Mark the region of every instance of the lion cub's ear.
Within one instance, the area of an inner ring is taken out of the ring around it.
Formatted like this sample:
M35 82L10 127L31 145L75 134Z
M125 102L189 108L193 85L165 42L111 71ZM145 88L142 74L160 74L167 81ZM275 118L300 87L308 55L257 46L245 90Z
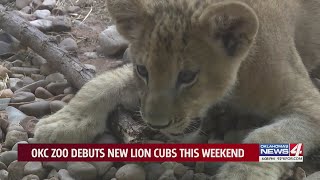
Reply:
M237 2L223 2L221 3L216 3L209 6L204 10L200 16L199 21L202 30L206 30L208 36L205 37L206 41L208 41L215 48L222 50L226 56L231 57L238 57L244 55L249 49L257 33L259 24L258 23L258 19L254 11L250 7L243 3Z
M117 28L120 34L130 41L137 39L140 36L145 25L145 22L148 18L146 8L142 1L143 0L107 0L107 7L111 17L115 20Z

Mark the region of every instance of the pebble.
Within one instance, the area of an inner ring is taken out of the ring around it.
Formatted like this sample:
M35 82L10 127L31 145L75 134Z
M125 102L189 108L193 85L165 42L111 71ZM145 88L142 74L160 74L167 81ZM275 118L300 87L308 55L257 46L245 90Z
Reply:
M24 169L24 173L25 175L32 174L36 175L41 179L43 179L47 177L48 171L43 167L41 162L29 162L25 165Z
M109 26L107 29L100 33L99 38L99 43L101 48L101 52L105 55L109 56L110 55L115 55L125 50L128 46L128 41L121 36L118 32L116 28L116 26L112 25L113 26Z
M42 75L38 74L31 74L31 78L35 81L44 80L46 77Z
M0 161L4 163L8 168L9 170L9 167L8 167L13 161L17 160L17 151L5 151L7 152L3 152L0 157Z
M2 162L0 160L0 170L7 170L7 166Z
M194 180L207 180L208 179L209 180L209 178L206 174L202 173L197 173L195 174L194 175Z
M86 69L93 73L97 72L96 71L96 67L93 65L89 64L85 64L83 65L87 68Z
M24 177L23 178L22 180L40 180L40 178L36 175L30 174Z
M308 176L307 176L305 180L319 180L320 175L320 171L316 172Z
M0 180L8 180L8 172L6 170L2 169L1 171L0 169Z
M41 65L40 68L40 73L47 76L48 75L49 75L55 72L55 70L53 70L53 67L52 69L49 63L45 63Z
M60 32L69 31L71 30L71 26L72 24L71 20L63 16L57 16L53 19L52 20L52 30L56 32Z
M66 103L62 101L55 100L50 102L50 107L51 113L54 113L58 111L63 108L66 104Z
M30 116L28 117L27 117L20 122L20 124L26 131L29 137L33 137L34 135L35 128L36 124L40 121L37 118Z
M68 165L67 169L71 176L78 180L95 180L97 176L97 169L91 164L84 162L69 162Z
M67 38L65 39L59 43L58 47L67 51L76 51L78 48L76 41L71 38Z
M52 10L52 14L55 16L62 16L66 14L64 10L60 8L55 8Z
M97 52L85 52L84 55L85 56L89 59L97 59L98 57L98 56Z
M69 103L71 100L75 95L73 94L69 94L67 95L60 100L64 102L66 103Z
M67 8L67 12L70 13L76 13L80 11L82 9L78 6L70 6Z
M205 163L204 164L205 168L204 172L209 175L215 175L219 169L224 163L220 162L207 162Z
M0 110L5 110L8 106L11 100L11 98L1 98L0 101Z
M5 119L0 118L0 129L6 130L8 128L9 124L9 122Z
M9 106L6 108L6 112L8 115L8 121L11 123L20 123L20 121L21 121L28 116L16 108L11 106Z
M118 170L114 167L112 167L104 174L102 179L105 180L109 180L115 177L115 175L117 171Z
M144 168L146 172L146 180L150 180L159 179L159 178L165 171L165 169L158 163L149 163L145 165Z
M21 142L17 142L12 148L12 151L18 151L18 144L28 144L28 142L26 141L19 141Z
M59 176L57 170L53 169L52 169L48 175L47 178L51 178L54 177L59 178Z
M14 93L16 93L22 91L27 91L29 90L31 92L35 92L35 90L39 87L44 87L48 85L48 82L45 80L39 80L41 81L37 81L29 85L25 86L22 88L21 88Z
M66 81L64 75L60 73L53 73L49 75L45 78L46 80L47 81L51 83L52 82L64 82Z
M21 11L13 11L15 12L21 17L28 21L32 21L36 20L36 16L32 14L28 14Z
M57 95L62 94L64 93L64 89L65 89L71 85L67 82L57 82L55 83L51 83L46 86L46 89L52 93L52 94Z
M102 176L112 167L113 163L111 162L93 162L91 163L97 170L98 176Z
M11 123L10 123L7 129L7 132L14 131L14 130L22 132L25 132L24 128L19 124Z
M22 78L24 85L24 86L34 83L34 80L30 77L27 76Z
M46 99L52 98L54 95L49 92L49 91L42 87L38 87L35 91L35 95L37 98Z
M179 178L183 176L188 170L188 168L182 164L181 163L177 163L179 164L175 165L174 170L173 168L175 176L177 176Z
M24 171L23 173L24 167L25 166L27 162L22 162L14 161L8 166L9 178L11 180L21 180L24 176Z
M50 106L49 102L45 101L37 101L39 102L34 102L29 104L21 105L19 108L21 111L30 116L34 116L39 118L50 113Z
M19 93L15 93L11 99L11 103L17 103L26 102L30 102L35 100L35 95L33 93L27 92L17 92Z
M19 9L21 9L27 6L31 3L32 0L16 0L16 7Z
M188 170L181 178L180 180L193 180L194 178L194 174L193 170Z
M43 165L44 167L52 169L52 168L58 171L62 169L66 169L67 167L67 162L43 162Z
M10 148L14 146L17 142L23 141L27 141L28 139L28 137L27 132L23 132L15 130L14 130L7 132L6 138L4 144L5 147L9 147Z
M44 0L41 5L40 5L38 9L46 9L51 10L55 7L56 3L56 0Z
M64 94L74 94L76 92L74 88L70 87L68 87L64 90Z
M32 12L32 8L29 6L25 6L27 7L22 8L20 11L24 13L29 14Z
M172 169L178 164L175 162L163 162L162 164L161 162L161 166L167 170Z
M18 59L16 60L11 63L13 67L21 67L24 63L24 62Z
M195 172L198 173L203 173L205 170L205 163L203 162L196 162L195 168Z
M64 169L62 169L58 171L59 179L62 180L75 180L75 179L71 177L68 171Z
M38 7L42 4L42 0L32 0L31 7L32 5L33 9L38 9Z
M26 67L13 67L10 69L13 73L22 74L29 75L34 74L38 74L40 73L40 69L36 68Z
M174 173L172 169L168 169L170 170L167 170L162 174L158 180L176 180L176 176L175 178Z
M52 29L53 29L53 22L49 20L43 19L39 19L31 21L30 20L30 24L36 27L37 28L41 31L48 31Z
M119 168L115 175L116 179L119 180L133 180L131 179L138 180L145 180L146 176L146 174L143 168L140 166L136 164L127 164Z
M42 10L36 10L34 13L35 16L40 19L44 19L52 14L51 13L49 10L45 9Z
M11 98L13 95L13 91L12 93L11 89L3 89L5 90L1 90L0 93L0 98Z
M21 79L17 78L10 78L9 81L9 85L10 89L14 92L19 89L23 87L23 81Z
M24 75L22 74L13 74L9 77L14 78L19 78L20 79L24 77Z

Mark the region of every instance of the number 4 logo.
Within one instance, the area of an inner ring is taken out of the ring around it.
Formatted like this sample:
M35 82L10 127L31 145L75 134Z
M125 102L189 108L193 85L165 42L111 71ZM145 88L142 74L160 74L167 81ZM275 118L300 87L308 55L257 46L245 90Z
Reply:
M290 144L290 155L293 156L303 156L303 147L302 143L297 143L299 144Z

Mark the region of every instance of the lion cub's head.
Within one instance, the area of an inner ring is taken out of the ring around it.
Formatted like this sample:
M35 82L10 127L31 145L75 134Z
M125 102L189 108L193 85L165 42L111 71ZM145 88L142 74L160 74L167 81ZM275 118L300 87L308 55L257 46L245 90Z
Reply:
M229 92L236 81L237 73L242 60L246 57L258 30L258 20L252 9L240 2L224 2L216 3L203 0L177 0L173 1L163 0L107 0L108 7L110 14L115 21L119 32L130 41L130 51L136 76L141 89L141 110L143 119L153 128L161 129L170 134L178 134L193 128L193 120L204 115L208 108L223 98Z

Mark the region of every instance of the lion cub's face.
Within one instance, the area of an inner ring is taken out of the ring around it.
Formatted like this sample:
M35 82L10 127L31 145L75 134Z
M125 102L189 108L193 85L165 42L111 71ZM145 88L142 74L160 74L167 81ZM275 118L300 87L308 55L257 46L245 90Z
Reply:
M192 3L183 0L168 3L148 4L142 0L108 0L108 8L111 15L116 21L119 32L131 42L130 51L137 80L141 88L141 113L144 120L152 127L170 134L179 134L197 129L198 125L197 119L203 116L208 108L225 96L236 82L237 72L242 61L246 55L257 32L258 22L254 12L248 7L241 3L228 3L208 4Z

